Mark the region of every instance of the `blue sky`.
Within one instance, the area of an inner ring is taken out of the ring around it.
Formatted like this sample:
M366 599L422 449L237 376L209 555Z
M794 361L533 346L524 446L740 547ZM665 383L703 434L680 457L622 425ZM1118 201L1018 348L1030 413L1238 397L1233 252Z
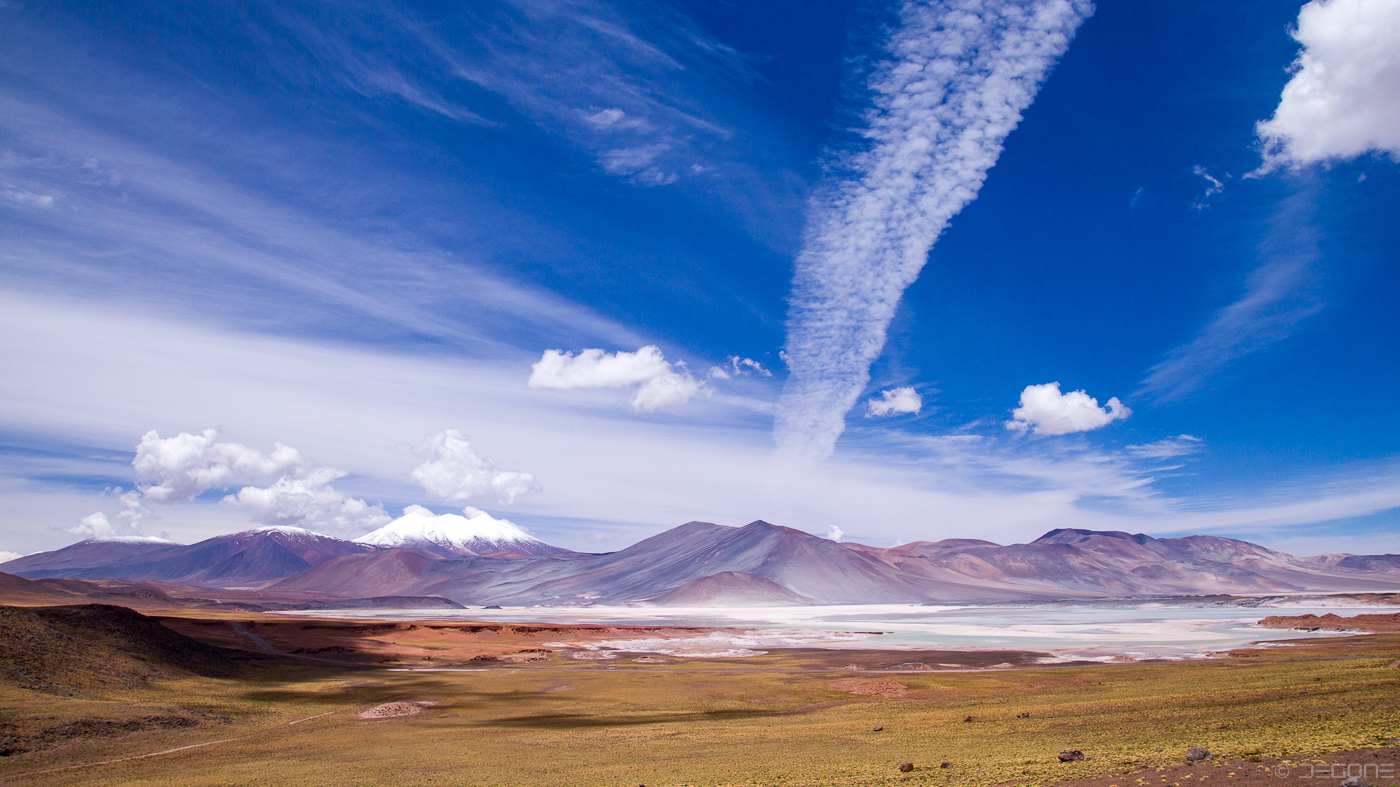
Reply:
M757 518L876 545L953 536L1023 542L1055 526L1234 535L1303 554L1400 551L1400 410L1394 407L1400 144L1400 66L1353 69L1400 53L1400 4L1387 0L1234 3L995 2L617 3L579 1L523 3L0 3L0 514L0 552L29 553L91 535L96 511L114 533L165 534L182 541L274 522L357 536L410 504L480 507L570 549L609 551L693 518L738 525ZM177 447L193 447L208 478L195 485ZM422 467L447 468L457 487L423 481ZM297 449L296 461L271 461L277 443ZM448 429L470 446L443 454Z

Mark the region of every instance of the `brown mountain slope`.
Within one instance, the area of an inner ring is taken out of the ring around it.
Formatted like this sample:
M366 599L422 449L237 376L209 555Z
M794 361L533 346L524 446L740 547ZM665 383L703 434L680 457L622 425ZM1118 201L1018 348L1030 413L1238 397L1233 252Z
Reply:
M189 675L226 676L255 656L202 643L170 630L156 620L124 607L91 604L55 607L22 607L0 606L0 683L48 693L72 694L107 686L140 686L152 681Z
M723 607L793 606L815 603L812 599L799 595L772 581L757 575L740 572L723 572L691 581L655 599L654 603L665 606Z

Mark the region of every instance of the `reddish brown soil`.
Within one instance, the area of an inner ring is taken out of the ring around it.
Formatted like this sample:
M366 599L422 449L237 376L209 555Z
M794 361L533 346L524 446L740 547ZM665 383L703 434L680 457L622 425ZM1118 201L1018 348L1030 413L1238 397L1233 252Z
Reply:
M1321 616L1310 614L1294 616L1271 616L1259 621L1260 626L1269 628L1313 631L1324 630L1349 631L1362 631L1382 633L1400 632L1400 613L1382 614L1360 614L1350 617L1342 617L1330 612Z

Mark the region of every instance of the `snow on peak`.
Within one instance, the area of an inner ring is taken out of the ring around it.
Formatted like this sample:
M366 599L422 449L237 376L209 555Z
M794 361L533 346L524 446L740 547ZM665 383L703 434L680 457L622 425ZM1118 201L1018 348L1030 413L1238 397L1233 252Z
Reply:
M244 532L259 533L278 533L295 536L311 536L324 538L324 535L308 529L291 526L282 526L269 526L258 528Z
M137 543L160 544L168 544L173 545L177 543L168 539L158 537L144 536L103 536L87 539L88 542L117 543Z
M389 548L416 547L461 555L483 554L514 551L531 554L554 550L507 520L495 518L483 511L470 507L463 508L463 514L435 514L423 506L409 505L401 517L366 535L354 540L358 543Z

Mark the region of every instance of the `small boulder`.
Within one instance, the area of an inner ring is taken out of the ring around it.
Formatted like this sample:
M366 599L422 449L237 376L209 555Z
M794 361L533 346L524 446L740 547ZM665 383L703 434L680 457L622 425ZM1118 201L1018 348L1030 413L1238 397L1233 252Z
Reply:
M877 726L873 728L873 731L878 732L880 732L884 730L883 726Z
M1028 712L1020 712L1022 713L1018 713L1017 718L1030 718L1030 713Z
M972 722L974 718L970 715L966 717L965 717L963 721L966 722Z
M1084 760L1085 756L1082 751L1077 749L1075 750L1066 750L1059 752L1058 757L1059 761L1063 762L1080 761Z
M941 761L939 768L946 769L951 767L951 762L947 761Z
M1360 777L1354 776L1341 782L1339 787L1371 787L1371 785L1364 781Z
M1189 749L1186 754L1186 758L1187 762L1198 762L1212 758L1212 754L1206 749L1200 746L1194 746Z
M914 766L912 762L904 762L899 765L898 768L899 771L905 773L910 772L914 770Z

